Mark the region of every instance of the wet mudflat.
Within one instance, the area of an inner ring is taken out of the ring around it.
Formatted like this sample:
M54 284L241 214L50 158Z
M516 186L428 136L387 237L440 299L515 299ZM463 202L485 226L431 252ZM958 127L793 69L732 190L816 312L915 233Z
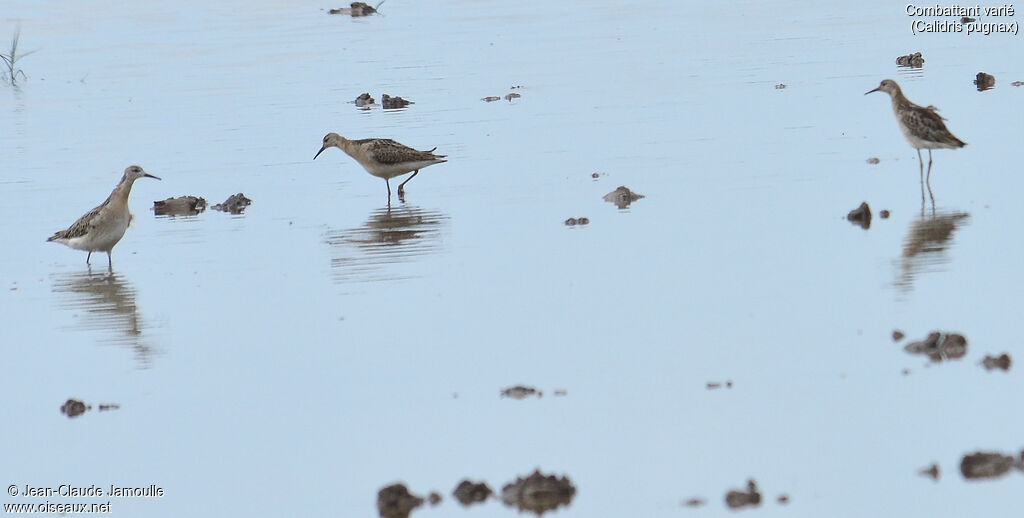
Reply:
M572 479L574 497L551 516L632 516L728 513L727 494L753 516L1018 516L1023 417L1011 407L1024 382L1008 359L1022 357L1016 324L1022 286L1019 149L1023 89L1008 35L910 34L911 17L889 2L828 7L808 2L695 6L669 2L556 2L539 11L519 4L385 2L372 16L327 15L346 2L316 6L261 1L105 6L13 1L0 11L0 44L20 26L26 79L0 87L0 214L9 253L0 255L6 430L5 474L11 484L161 486L166 497L113 501L113 511L128 516L185 516L198 506L217 516L374 515L379 490L399 480L426 502L411 517L451 514L459 480L486 481L494 492L534 471ZM136 187L130 203L136 218L114 253L114 271L85 267L85 254L44 240L102 200L130 162L164 179ZM310 159L332 130L353 138L384 137L449 156L408 183L404 204L342 152ZM935 151L930 193L920 187L917 153L902 140L885 96L863 96L885 78L897 80L910 100L935 107L967 148ZM191 194L216 204L235 192L255 201L237 213L187 208L182 215L155 215L152 202ZM493 496L464 510L476 516L515 516ZM844 216L865 200L876 213L868 228L850 224ZM621 208L603 198L621 186L644 196ZM92 408L72 419L58 408L70 398ZM378 105L385 93L415 102L398 110ZM518 399L501 393L517 385L545 393ZM926 61L902 68L894 58L918 51ZM974 81L981 70L998 80L981 93ZM378 102L362 111L352 101L366 91ZM428 500L432 490L446 498L435 510ZM934 462L942 477L920 476ZM921 355L904 349L922 341Z

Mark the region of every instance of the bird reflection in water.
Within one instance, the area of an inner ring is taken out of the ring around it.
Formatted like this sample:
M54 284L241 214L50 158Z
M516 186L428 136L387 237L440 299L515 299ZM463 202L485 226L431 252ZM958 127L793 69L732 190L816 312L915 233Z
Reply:
M374 210L363 225L354 228L328 231L325 242L333 247L331 265L335 273L335 279L340 282L393 280L411 277L387 266L411 261L416 258L437 252L441 247L441 234L448 221L448 216L436 211L427 210L414 206L403 205L396 207L390 206Z
M136 305L136 291L132 284L122 277L112 272L95 273L90 270L56 277L53 284L53 292L64 295L60 300L60 307L74 311L77 322L75 328L91 331L114 331L114 335L104 341L117 345L132 348L141 368L149 367L154 352L152 348L144 344L143 324Z
M923 215L912 222L904 242L901 259L901 274L896 284L906 290L912 289L915 277L921 272L937 269L941 265L949 261L946 251L957 228L964 224L969 214L961 212L935 212L934 207L930 216Z

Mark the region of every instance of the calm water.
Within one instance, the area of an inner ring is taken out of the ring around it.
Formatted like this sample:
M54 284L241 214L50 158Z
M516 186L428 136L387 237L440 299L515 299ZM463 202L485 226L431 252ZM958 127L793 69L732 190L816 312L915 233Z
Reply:
M325 14L344 3L276 2L75 3L7 0L0 12L0 44L20 26L26 81L0 88L0 214L8 253L0 254L4 374L2 482L24 486L161 486L166 497L111 500L120 516L375 516L376 491L401 480L415 492L449 491L466 476L498 486L536 468L571 477L579 492L564 516L705 516L726 514L721 496L754 476L768 499L758 516L1020 516L1020 473L985 482L965 482L958 472L960 456L977 449L1020 452L1024 419L1012 401L1024 388L1019 369L988 373L977 364L986 353L1024 358L1016 326L1023 289L1020 155L1020 45L1013 35L912 34L904 9L887 1L832 8L813 2L385 2L382 15L356 19ZM132 227L114 251L114 273L45 238L103 200L126 167L136 162L164 180L135 183ZM888 76L900 82L911 101L938 106L967 148L936 152L931 184L937 204L922 208L916 152L901 139L885 94L862 95ZM329 130L353 138L380 136L449 155L449 162L423 170L387 208L384 186L336 148L311 161ZM961 331L971 344L963 360L930 365L890 339L897 327L915 341L933 330ZM255 201L241 216L209 211L190 217L155 217L151 201L194 193L216 203L240 191ZM416 102L405 110L358 109L350 102L362 93L399 95ZM621 184L647 196L622 211L601 197ZM869 231L849 224L844 215L865 200L877 213ZM502 387L534 384L546 397L521 401L498 398ZM57 409L70 396L94 406L71 421ZM476 516L511 516L516 512L493 502L464 512ZM923 69L897 69L896 56L923 51ZM462 514L449 496L442 507L413 512L420 517ZM996 75L996 88L979 93L971 82L979 70ZM938 484L915 473L934 461L944 470ZM486 103L480 98L514 91L522 98ZM696 511L679 505L694 495L710 501ZM727 380L734 388L708 391L706 382ZM582 215L592 223L568 228L562 221ZM44 503L44 498L3 498L4 503ZM56 497L54 503L106 502Z

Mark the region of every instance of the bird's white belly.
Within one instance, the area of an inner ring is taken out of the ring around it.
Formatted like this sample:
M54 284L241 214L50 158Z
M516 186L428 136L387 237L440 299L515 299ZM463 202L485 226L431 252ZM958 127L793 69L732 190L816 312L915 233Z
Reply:
M130 215L127 214L123 217L119 217L106 221L101 225L95 228L90 229L84 236L68 239L65 244L74 249L92 251L110 251L116 245L126 232L130 222Z
M439 162L436 160L428 160L426 161L404 162L394 164L366 163L362 164L367 171L372 175L381 178L390 179L400 175L408 173Z

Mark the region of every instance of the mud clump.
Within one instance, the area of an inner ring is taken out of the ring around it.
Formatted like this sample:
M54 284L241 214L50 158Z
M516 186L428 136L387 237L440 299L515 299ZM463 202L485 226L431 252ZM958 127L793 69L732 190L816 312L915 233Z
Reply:
M604 201L613 203L620 209L624 209L634 202L645 197L645 196L634 192L625 186L620 186L613 191L606 194L603 198Z
M982 72L978 72L974 81L978 91L983 91L988 90L993 88L995 84L995 77L989 74Z
M940 477L940 469L937 463L933 463L933 464L926 468L919 470L918 475L925 476L931 478L935 481L938 481Z
M503 486L501 498L504 504L510 507L514 507L521 511L531 511L539 515L547 511L556 509L561 506L569 506L577 490L566 476L542 475L538 469L532 474L525 478L519 477L514 481Z
M787 88L787 85L783 83L778 83L780 84L776 84L774 88L778 90L784 89Z
M91 409L91 406L87 405L82 401L70 398L60 407L61 412L71 418L79 416Z
M383 94L381 102L384 109L399 109L404 108L411 104L415 104L414 102L410 101L398 96L392 97L387 94Z
M891 214L889 210L883 209L884 210L880 211L879 215L881 219L887 219L889 218Z
M501 96L488 96L481 99L482 100L486 102L492 102L501 100Z
M375 104L375 99L368 93L362 93L353 101L357 107L362 108L366 108L371 106Z
M516 385L502 390L501 393L501 397L507 397L515 399L524 399L527 397L536 395L539 398L543 396L543 392L533 387L522 385Z
M866 230L870 228L872 216L870 208L867 202L862 202L860 206L847 214L847 220L856 225L857 225Z
M582 217L578 218L570 217L563 223L567 226L585 225L589 224L590 220L586 217Z
M383 518L406 518L410 515L411 511L422 505L425 500L421 497L410 493L404 484L398 483L383 487L378 493L377 505L379 514Z
M924 60L921 52L916 52L908 55L900 56L896 59L897 66L919 68L923 66Z
M361 2L352 2L348 8L339 8L331 9L327 12L332 15L334 14L349 15L353 17L367 16L377 12L376 8L365 3Z
M980 452L964 455L961 461L960 468L962 475L967 479L984 479L1001 477L1014 468L1024 471L1024 450L1019 458L997 452Z
M728 380L723 383L721 382L716 382L710 381L706 383L706 389L711 390L718 389L724 386L730 389L733 387L733 382L730 380Z
M698 497L694 497L684 501L682 503L683 506L692 507L699 507L705 505L706 501L702 498Z
M475 503L481 503L487 500L493 493L492 489L484 482L475 482L465 479L459 483L453 492L453 496L464 506L468 506Z
M990 371L996 369L1000 369L1004 371L1008 371L1012 364L1012 359L1008 353L1004 353L999 356L986 355L983 359L981 363L986 370Z
M966 24L971 23L976 21L976 18L965 16L963 16L960 20L961 24Z
M517 98L522 98L521 94L513 92L506 95L505 94L505 99L510 102L514 99Z
M876 157L871 157L866 160L867 164L875 165L880 163L880 159Z
M252 200L248 198L242 193L239 193L232 195L223 202L212 206L211 209L226 212L233 214L241 214L252 202Z
M897 329L892 332L892 338L894 342L898 342L903 339L906 335L902 331Z
M159 201L154 201L153 209L156 215L179 216L192 216L197 215L207 208L207 202L204 198L195 196L188 195L174 198L169 198Z
M968 344L967 340L963 335L956 333L944 333L937 331L933 331L923 340L915 341L908 344L904 347L905 351L911 354L922 354L927 356L934 362L941 362L943 359L950 360L963 358L967 354Z
M762 498L755 481L750 478L747 483L747 490L745 491L735 489L728 491L725 497L725 503L731 509L737 509L745 507L755 507L760 505Z

